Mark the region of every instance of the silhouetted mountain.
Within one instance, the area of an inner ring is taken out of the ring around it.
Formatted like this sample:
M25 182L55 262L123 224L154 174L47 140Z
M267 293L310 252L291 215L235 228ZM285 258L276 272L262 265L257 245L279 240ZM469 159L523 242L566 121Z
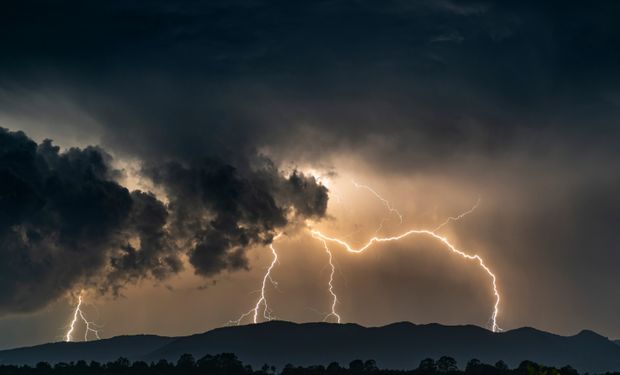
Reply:
M29 347L0 351L0 364L35 364L41 361L52 363L76 361L81 359L98 361L103 362L116 360L120 357L133 358L140 358L176 339L152 335L135 335L133 336L118 336L113 338L86 342L58 342Z
M298 365L326 364L335 360L345 365L354 359L375 359L382 368L407 369L416 368L421 360L428 357L437 358L443 355L453 356L463 368L469 359L476 358L489 364L502 359L511 366L517 366L523 359L560 367L568 364L581 371L595 372L620 371L620 347L610 340L591 331L583 331L576 335L567 337L552 334L531 328L522 328L500 333L494 333L476 326L445 326L437 324L417 325L410 323L397 323L381 327L364 327L354 324L308 323L300 324L278 321L259 324L215 329L202 334L175 338L167 338L152 336L120 337L88 343L61 343L4 351L0 351L0 363L35 363L41 360L52 362L85 359L109 360L121 356L136 360L156 361L160 359L177 360L182 353L189 353L197 357L225 352L236 353L241 360L255 367L267 363L281 367L287 363ZM137 340L134 344L127 341L133 339Z

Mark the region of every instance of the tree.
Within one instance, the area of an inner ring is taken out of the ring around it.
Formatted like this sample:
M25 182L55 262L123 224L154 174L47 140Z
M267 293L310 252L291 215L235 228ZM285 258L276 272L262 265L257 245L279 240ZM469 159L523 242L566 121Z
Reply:
M451 372L458 371L457 363L455 359L451 357L447 356L442 356L437 362L437 370L442 373L446 373Z
M143 361L135 361L131 366L132 371L141 372L145 372L149 370L149 367L147 363Z
M233 353L222 353L214 356L207 355L201 358L198 362L198 367L202 374L215 375L241 375L253 372L250 366L244 366Z
M59 362L54 365L54 371L59 373L62 372L63 369L66 369L70 367L70 365L64 362Z
M364 371L367 372L374 372L378 370L378 368L375 360L371 359L364 361Z
M329 375L337 375L342 372L342 369L338 362L332 362L327 366L326 370Z
M52 370L52 366L47 362L38 362L35 367L38 371L47 372L51 371Z
M172 364L168 362L168 361L164 359L161 359L153 366L156 371L157 374L166 374L170 372L174 369Z
M127 358L121 357L116 360L117 361L107 363L105 368L118 372L122 372L129 368L130 366L130 362Z
M262 374L266 375L275 374L275 366L270 366L269 364L265 363L261 368L261 370L255 374Z
M516 370L516 373L520 375L527 375L538 374L539 372L539 367L540 367L537 363L527 360L523 361L522 361Z
M467 363L466 367L465 372L469 374L471 374L477 372L477 370L481 365L481 361L477 359L472 359Z
M295 371L295 367L291 364L289 363L285 365L281 373L281 375L289 375L294 373Z
M358 359L351 361L349 365L349 369L352 373L356 373L358 374L363 372L364 370L364 363L362 360Z
M433 358L427 358L423 360L419 364L418 368L421 372L428 373L435 373L437 370L437 365Z
M578 371L569 365L565 366L560 369L560 374L563 375L579 375Z
M192 354L185 353L180 356L177 362L176 366L177 368L186 370L194 368L196 364L196 362Z
M503 371L507 371L509 368L507 364L502 360L499 360L499 361L495 363L495 367L499 370Z

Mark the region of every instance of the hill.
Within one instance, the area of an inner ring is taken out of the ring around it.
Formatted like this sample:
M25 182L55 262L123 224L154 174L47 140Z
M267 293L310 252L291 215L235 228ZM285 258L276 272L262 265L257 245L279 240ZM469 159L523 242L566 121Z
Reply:
M620 371L620 346L602 336L590 331L583 331L573 336L561 336L530 328L522 328L500 333L494 333L476 326L445 326L437 324L419 325L403 322L380 327L365 327L354 324L307 323L300 324L280 321L273 321L260 324L219 328L200 334L183 337L170 338L155 336L125 336L85 343L57 343L10 350L0 351L0 363L33 364L42 360L50 362L66 361L82 359L104 361L112 360L122 356L134 360L156 361L160 359L176 360L182 353L189 353L198 358L206 354L229 352L237 354L239 358L255 367L268 363L280 368L288 363L299 365L324 364L334 361L347 364L354 359L375 359L382 368L409 369L417 367L421 360L428 357L437 358L443 355L453 356L462 368L469 359L476 358L484 362L493 363L501 359L511 366L516 366L523 360L527 359L547 365L558 366L570 365L582 372Z
M41 361L52 363L76 361L81 359L103 362L115 360L121 356L128 358L140 358L176 339L152 335L134 335L132 336L119 336L108 339L84 342L58 342L34 346L0 351L0 364L28 364L33 365Z

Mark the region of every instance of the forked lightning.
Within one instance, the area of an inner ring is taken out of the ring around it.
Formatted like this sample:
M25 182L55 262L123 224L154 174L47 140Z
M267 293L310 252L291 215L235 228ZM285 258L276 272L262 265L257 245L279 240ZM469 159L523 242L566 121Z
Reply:
M272 311L269 306L266 295L266 288L268 279L273 284L277 286L277 284L271 277L271 273L278 260L278 254L273 244L282 234L279 234L274 237L272 242L269 247L271 250L273 258L265 274L264 274L260 291L260 297L255 304L254 308L241 315L238 319L229 322L229 324L233 324L237 325L241 324L246 317L251 316L253 317L253 323L257 323L260 309L263 307L263 318L267 320L273 319L272 314L271 316Z
M78 296L78 302L74 310L72 321L70 323L68 330L65 335L65 341L68 342L74 341L73 335L77 324L80 319L84 324L85 328L84 333L84 341L88 341L89 332L91 333L98 339L100 339L99 332L94 328L96 325L92 322L87 319L82 309L83 297L83 292L82 290Z
M479 197L474 206L468 210L454 217L450 217L432 230L424 229L411 229L395 236L384 237L374 236L363 246L356 248L340 238L329 236L315 229L310 230L311 236L321 241L328 256L330 271L328 286L328 291L331 296L331 311L325 316L324 321L332 317L340 324L341 318L336 309L338 302L338 297L334 290L334 281L335 267L333 261L333 255L327 243L332 242L344 247L347 252L359 254L370 248L373 244L378 243L397 241L413 235L422 235L430 237L442 243L450 251L466 259L476 261L489 277L492 285L492 292L495 299L490 320L490 327L494 333L502 330L497 323L501 298L497 285L497 278L479 255L466 253L453 245L445 236L442 236L436 233L451 222L458 221L475 210L481 202ZM265 290L267 285L267 280L271 280L271 273L278 259L278 255L272 243L270 247L273 255L273 259L264 276L259 298L254 308L243 314L236 320L229 322L235 324L240 324L247 316L253 316L253 323L257 323L260 309L263 308L263 319L272 320L271 310L268 304ZM356 187L365 189L369 191L384 204L388 211L397 215L402 223L402 214L377 192L368 186L352 182ZM274 240L281 236L277 235Z
M314 237L323 241L328 241L336 243L344 247L349 253L361 253L365 251L375 243L397 241L412 235L427 235L443 243L448 249L464 258L477 261L480 267L491 277L493 293L495 297L495 301L491 318L491 328L494 333L501 330L497 323L497 318L499 310L500 299L501 299L497 286L496 277L491 271L480 256L468 254L458 249L445 237L441 236L430 230L417 230L413 229L399 235L390 237L373 237L364 245L358 248L354 248L346 242L337 238L325 235L319 231L315 230L311 232Z
M325 240L321 240L323 244L325 250L328 255L329 264L330 268L330 273L328 285L329 287L328 289L331 296L332 296L332 300L331 309L330 313L326 315L323 321L327 321L330 317L334 317L339 324L341 321L341 316L337 313L336 309L336 305L338 302L338 298L334 291L333 282L334 281L335 267L333 261L333 256Z

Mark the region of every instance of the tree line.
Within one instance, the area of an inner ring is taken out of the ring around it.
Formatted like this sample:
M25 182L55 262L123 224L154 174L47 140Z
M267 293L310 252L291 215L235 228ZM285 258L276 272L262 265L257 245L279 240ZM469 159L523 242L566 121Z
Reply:
M52 365L46 362L40 362L34 366L0 365L0 375L581 375L569 365L559 368L546 366L530 361L523 361L518 367L510 369L502 360L493 365L483 363L476 359L469 360L464 369L459 368L455 359L445 355L437 360L430 358L422 360L417 368L409 370L396 370L380 369L374 360L354 360L344 367L335 361L326 366L321 365L309 366L295 366L288 363L279 373L275 367L266 364L257 370L242 363L233 353L223 353L216 355L207 355L197 360L190 354L184 354L175 362L164 360L148 363L141 361L132 362L125 358L106 363L79 361L67 363L62 362ZM620 372L609 372L604 375L620 375Z

